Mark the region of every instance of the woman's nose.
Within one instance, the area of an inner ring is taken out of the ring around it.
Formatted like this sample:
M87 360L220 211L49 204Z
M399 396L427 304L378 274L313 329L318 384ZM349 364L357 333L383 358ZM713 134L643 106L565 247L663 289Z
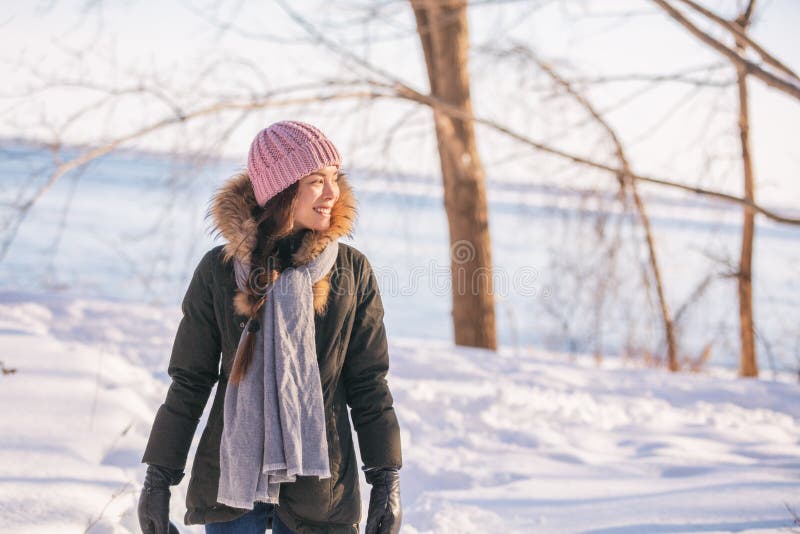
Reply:
M338 195L338 185L332 182L326 182L323 192L323 196L326 198L336 198Z

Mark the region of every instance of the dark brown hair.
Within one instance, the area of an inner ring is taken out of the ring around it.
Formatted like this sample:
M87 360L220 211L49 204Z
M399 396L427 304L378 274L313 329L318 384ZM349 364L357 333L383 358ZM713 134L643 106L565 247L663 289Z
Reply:
M282 241L293 233L293 216L299 185L299 180L268 200L263 208L256 206L251 214L257 222L257 243L251 254L251 275L246 286L245 292L252 311L245 340L240 346L235 356L229 383L238 384L246 373L252 359L256 333L261 329L258 314L266 299L266 289L273 281L275 272L279 272L289 266L290 259L279 253L286 248L281 246Z

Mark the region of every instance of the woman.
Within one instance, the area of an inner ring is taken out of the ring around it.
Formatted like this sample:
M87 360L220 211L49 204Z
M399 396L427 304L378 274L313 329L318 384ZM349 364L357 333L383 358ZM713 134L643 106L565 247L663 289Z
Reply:
M195 454L187 493L185 525L204 524L207 533L262 533L269 527L276 533L358 533L361 511L358 472L347 409L349 405L366 477L371 487L366 533L399 533L401 514L398 471L402 466L400 432L386 378L389 364L381 298L374 273L364 254L337 240L351 233L356 214L355 200L342 171L339 151L323 133L309 124L284 120L260 131L250 146L247 169L218 189L209 211L215 228L228 242L209 250L197 266L182 303L183 316L176 335L168 369L172 382L163 405L159 408L142 461L149 464L138 508L142 532L160 534L176 528L168 522L170 487L181 481L192 439L214 383L218 384L210 414Z

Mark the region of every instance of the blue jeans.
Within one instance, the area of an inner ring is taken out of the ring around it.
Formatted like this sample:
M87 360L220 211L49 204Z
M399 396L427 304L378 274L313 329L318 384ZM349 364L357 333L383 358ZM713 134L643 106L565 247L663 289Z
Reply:
M270 503L256 502L253 509L242 516L231 521L211 523L205 525L205 530L206 534L263 534L267 531L268 519L272 516L272 534L297 534L280 521L275 510L275 505Z

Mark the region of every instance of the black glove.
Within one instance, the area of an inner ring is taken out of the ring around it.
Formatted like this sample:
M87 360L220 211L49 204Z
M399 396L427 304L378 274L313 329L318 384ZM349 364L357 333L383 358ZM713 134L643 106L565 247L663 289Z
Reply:
M366 479L372 486L370 497L368 516L365 534L399 534L402 516L398 467L383 467L381 468L364 468Z
M176 470L149 464L138 504L138 516L141 529L144 534L178 534L179 532L176 526L169 521L169 509L170 493L169 486L179 484L185 474L180 470Z

